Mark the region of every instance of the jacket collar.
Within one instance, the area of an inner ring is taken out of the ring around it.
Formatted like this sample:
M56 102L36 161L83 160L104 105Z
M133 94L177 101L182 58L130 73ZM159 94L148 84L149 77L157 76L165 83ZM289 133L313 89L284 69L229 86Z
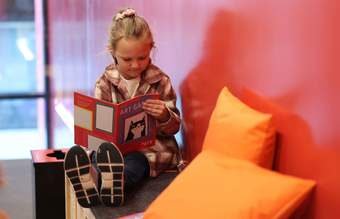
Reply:
M145 82L151 85L160 81L162 77L162 73L160 69L154 65L152 64L151 63L143 73L142 73L141 77L141 81ZM120 76L120 74L117 69L116 69L114 64L112 64L105 68L105 73L104 73L106 77L114 86L118 87L121 81Z

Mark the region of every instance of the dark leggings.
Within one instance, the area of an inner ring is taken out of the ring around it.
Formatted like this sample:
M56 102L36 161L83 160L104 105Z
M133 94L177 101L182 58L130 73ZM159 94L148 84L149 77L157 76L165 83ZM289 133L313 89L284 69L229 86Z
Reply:
M134 188L149 176L149 164L147 159L143 153L139 152L131 152L133 153L129 153L124 156L124 182L125 190L128 191Z

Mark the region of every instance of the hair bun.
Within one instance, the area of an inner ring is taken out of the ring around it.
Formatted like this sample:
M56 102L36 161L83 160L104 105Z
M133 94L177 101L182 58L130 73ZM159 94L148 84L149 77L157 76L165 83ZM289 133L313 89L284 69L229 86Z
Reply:
M117 21L126 17L132 17L136 15L136 11L135 10L131 8L128 8L116 14L115 19Z

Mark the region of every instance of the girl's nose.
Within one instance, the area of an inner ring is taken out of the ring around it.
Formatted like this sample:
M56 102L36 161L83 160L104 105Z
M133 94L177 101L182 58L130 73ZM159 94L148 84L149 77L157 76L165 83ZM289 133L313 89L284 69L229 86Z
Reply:
M131 67L132 68L136 69L140 67L140 62L138 60L134 60L133 62L132 60Z

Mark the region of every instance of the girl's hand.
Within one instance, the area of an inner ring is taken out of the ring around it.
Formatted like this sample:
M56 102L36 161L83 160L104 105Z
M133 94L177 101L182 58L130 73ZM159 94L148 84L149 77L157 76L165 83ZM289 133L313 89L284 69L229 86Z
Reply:
M169 120L170 116L170 114L164 102L161 100L147 99L143 104L143 108L146 113L154 117L161 122L165 122Z

